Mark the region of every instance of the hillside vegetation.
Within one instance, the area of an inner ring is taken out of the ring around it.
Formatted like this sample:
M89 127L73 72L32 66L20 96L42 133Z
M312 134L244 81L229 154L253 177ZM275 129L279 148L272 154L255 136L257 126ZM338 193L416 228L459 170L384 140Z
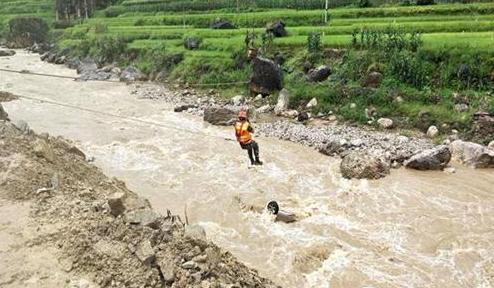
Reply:
M264 57L282 59L285 86L292 94L291 108L301 108L314 97L318 99L319 106L312 108L314 113L333 112L349 120L365 123L378 117L393 117L405 126L419 126L420 115L428 115L428 123L448 128L466 129L471 121L471 115L478 110L494 111L493 88L494 70L494 4L490 1L436 1L435 5L415 5L415 1L331 1L331 8L325 23L324 0L248 1L225 1L124 0L97 12L88 20L63 30L56 31L59 47L79 57L91 56L103 63L116 62L123 66L132 65L153 76L160 72L167 75L167 79L220 90L225 97L240 93L248 93L242 82L247 81L250 70L246 57L247 45L259 48ZM332 73L328 80L316 83L307 80L304 66L315 67L323 64L330 66ZM286 24L287 36L278 38L266 33L266 25L280 20ZM370 88L365 82L371 72L381 73L384 77L377 86ZM236 29L212 29L210 25L219 21L229 21ZM194 49L186 49L184 43L191 39L200 44ZM468 108L454 111L457 104L465 104ZM239 84L215 85L234 82ZM418 0L423 4L429 1Z

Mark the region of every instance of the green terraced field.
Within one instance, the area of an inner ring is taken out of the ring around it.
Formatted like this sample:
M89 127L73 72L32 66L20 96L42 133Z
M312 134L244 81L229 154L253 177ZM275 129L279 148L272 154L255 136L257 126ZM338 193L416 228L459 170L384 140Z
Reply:
M50 23L54 20L54 0L0 0L0 35L5 28L9 20L15 17L20 16L37 16L42 18L46 20Z

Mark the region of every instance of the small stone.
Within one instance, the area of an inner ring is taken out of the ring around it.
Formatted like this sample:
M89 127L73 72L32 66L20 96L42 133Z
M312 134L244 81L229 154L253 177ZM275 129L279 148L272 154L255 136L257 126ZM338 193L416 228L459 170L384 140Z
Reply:
M379 125L381 127L385 129L389 129L393 128L394 124L393 120L388 118L381 118L377 120L377 122Z
M351 103L350 106L351 109L355 109L357 107L356 103Z
M242 95L236 95L238 96L234 96L231 100L231 103L235 106L239 106L245 103L245 97Z
M187 225L185 228L184 236L187 237L194 239L199 239L204 241L208 240L206 238L206 233L203 227L197 224L192 224L194 225Z
M151 210L147 209L144 209L140 210L136 210L126 213L125 217L127 222L131 224L139 224L145 226L147 226L154 229L158 229L160 225L160 216L155 212Z
M207 260L207 255L203 254L205 255L199 255L193 258L193 262L194 261L198 263L205 263Z
M312 108L317 106L318 104L318 102L316 98L312 98L308 103L306 106L306 108Z
M456 172L456 169L453 167L448 167L444 169L444 172L452 174Z
M154 262L155 258L154 250L153 249L149 240L145 240L139 244L135 253L136 253L137 258L144 264L148 266L149 266Z
M454 107L455 111L460 112L460 113L463 112L467 111L469 108L470 107L466 104L462 103L458 104L457 103Z
M494 150L494 140L490 142L487 147L490 149Z
M258 94L254 99L256 101L261 101L263 99L263 95L262 94Z
M80 280L74 280L70 281L69 286L71 288L89 288L90 286L90 282L88 280L82 279L78 279Z
M163 280L168 284L173 283L175 280L175 267L173 263L173 261L170 261L166 259L161 260L158 265L161 272L163 276Z
M363 145L364 143L365 142L361 139L354 139L350 141L350 145L355 147L359 147Z
M276 106L275 105L274 111L276 115L280 115L289 108L289 101L290 95L289 91L283 88L279 93L279 94Z
M427 135L429 138L433 138L437 136L439 132L439 131L436 126L433 125L429 127L427 131Z
M53 163L55 159L55 155L52 149L49 145L46 140L37 138L34 144L33 150L36 155L36 156L44 158L50 162Z
M113 194L108 197L107 202L110 208L110 212L113 216L117 216L123 213L125 210L124 202L125 194L121 192L118 192Z
M197 267L197 263L193 261L188 261L186 262L181 265L183 267L181 268L188 269L195 269Z
M256 112L259 114L266 113L272 110L273 108L268 104L263 106L262 106L256 109Z

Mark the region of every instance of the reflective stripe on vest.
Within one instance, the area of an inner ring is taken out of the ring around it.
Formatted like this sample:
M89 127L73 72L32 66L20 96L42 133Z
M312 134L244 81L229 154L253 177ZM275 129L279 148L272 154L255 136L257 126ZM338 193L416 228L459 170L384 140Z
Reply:
M249 123L247 122L237 122L235 126L236 135L239 140L240 143L243 144L247 144L251 142L252 141L252 137L250 132L248 131Z

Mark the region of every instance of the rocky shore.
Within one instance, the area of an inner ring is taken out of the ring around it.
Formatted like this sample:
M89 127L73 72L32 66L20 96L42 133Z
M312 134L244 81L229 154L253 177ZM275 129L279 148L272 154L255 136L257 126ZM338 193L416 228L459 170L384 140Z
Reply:
M9 244L11 235L1 236L2 261L9 264L0 269L0 286L13 287L24 287L28 282L37 287L220 287L276 287L272 282L259 276L257 272L241 264L230 254L208 241L203 229L196 225L186 225L180 217L172 214L160 215L153 210L147 201L126 188L125 184L116 179L109 179L97 168L88 162L83 152L66 140L45 135L36 135L27 127L17 127L8 120L8 115L0 106L0 211L14 205L27 205L29 211L25 216L35 232L20 236L16 243ZM17 251L30 251L35 248L39 251L53 251L53 253L39 252L19 261ZM25 228L24 223L12 228L17 234ZM19 215L5 223L17 223ZM43 268L44 263L54 263L50 269ZM36 266L35 261L43 261ZM56 278L62 282L52 282Z

